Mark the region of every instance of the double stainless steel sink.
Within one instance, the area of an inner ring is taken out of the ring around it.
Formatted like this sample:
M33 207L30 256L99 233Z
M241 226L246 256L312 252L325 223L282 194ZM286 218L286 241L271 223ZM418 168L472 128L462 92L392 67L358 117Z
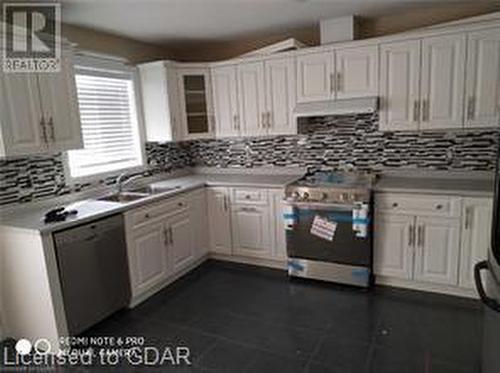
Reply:
M182 187L178 186L160 186L148 185L128 190L106 195L102 197L98 198L98 200L105 201L124 203L132 202L138 200L157 194L164 193L176 190Z

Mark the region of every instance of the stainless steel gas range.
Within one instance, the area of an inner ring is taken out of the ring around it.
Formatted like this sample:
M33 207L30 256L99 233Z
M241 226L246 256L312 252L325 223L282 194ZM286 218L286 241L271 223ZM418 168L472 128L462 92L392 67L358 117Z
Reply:
M373 175L352 173L317 173L287 186L286 192L284 216L288 259L288 272L290 276L316 279L366 287L372 285L372 186L374 179Z

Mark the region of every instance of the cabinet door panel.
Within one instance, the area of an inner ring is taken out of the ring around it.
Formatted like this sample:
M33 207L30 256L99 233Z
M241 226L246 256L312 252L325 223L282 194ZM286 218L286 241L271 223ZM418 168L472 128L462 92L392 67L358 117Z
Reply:
M248 136L267 135L267 129L265 126L265 95L264 64L261 62L256 62L254 63L246 63L238 65L238 80L239 100L241 127L242 134Z
M293 134L297 132L297 127L292 114L296 102L295 98L296 92L295 82L294 63L293 59L288 58L282 59L271 59L265 62L266 76L266 98L268 119L266 118L269 134Z
M274 191L270 191L270 196L272 200L272 209L270 212L270 216L272 220L270 225L272 228L272 233L273 251L273 256L280 259L287 259L286 244L286 234L284 226L283 211L283 206L284 192L281 190L276 190Z
M376 216L374 234L374 268L375 274L400 278L405 279L411 279L413 267L413 236L412 234L414 226L415 218L411 216L402 215L380 214Z
M500 29L493 29L469 33L467 45L468 53L467 60L466 103L464 115L465 115L465 127L471 128L489 126L498 126L499 121L500 99Z
M213 132L213 119L210 75L208 69L200 68L182 68L177 70L179 82L178 87L180 106L182 137L188 139L203 138L210 137Z
M191 225L191 234L193 238L193 248L195 257L199 258L207 253L209 247L208 238L207 215L207 205L205 189L193 192L188 196L189 204L189 210Z
M174 273L183 269L193 262L194 258L192 239L191 223L188 214L181 214L173 218L169 219L168 223L170 238L170 246L169 246Z
M39 99L39 89L35 74L23 73L4 73L0 70L0 122L3 140L5 155L20 155L37 153L42 152L47 149L47 145L44 139L44 129L41 122L42 113L41 110L41 103Z
M332 75L334 71L334 58L332 52L322 52L297 56L297 102L305 102L331 99L334 95L332 84Z
M335 67L337 75L336 80L336 98L345 98L371 96L378 96L378 46L367 46L365 47L348 48L335 50Z
M415 280L450 285L458 285L458 265L459 255L460 225L459 220L427 217L417 217L417 250L415 268Z
M212 252L224 254L231 254L232 250L231 224L229 204L229 192L227 188L207 188L207 199L209 223L210 249Z
M464 91L466 34L456 34L426 38L422 42L422 77L421 86L422 108L421 129L450 128L463 128L463 107Z
M462 219L462 236L459 284L463 287L470 288L475 288L473 281L473 269L475 264L480 261L486 260L490 243L491 233L493 204L491 199L475 198L468 198L464 200Z
M131 242L131 248L133 255L133 259L136 265L131 267L137 272L132 274L132 285L134 296L138 295L146 291L162 281L168 276L168 267L166 243L166 232L164 223L162 221L153 223L133 231Z
M414 40L412 41L398 42L385 44L381 44L380 93L380 129L389 131L408 130L418 130L420 112L418 107L419 93L420 65L420 41Z
M39 74L40 91L42 92L41 98L50 146L52 150L57 151L83 148L83 143L80 119L76 89L75 77L72 62L72 56L69 51L62 52L61 68L61 72Z
M236 66L228 66L226 67L218 67L212 70L213 90L216 127L216 133L217 137L238 136L240 131L238 108L237 89L237 70Z
M242 206L235 207L232 213L232 224L234 243L234 252L239 255L257 257L271 257L270 249L269 212L268 208L264 207L251 207Z

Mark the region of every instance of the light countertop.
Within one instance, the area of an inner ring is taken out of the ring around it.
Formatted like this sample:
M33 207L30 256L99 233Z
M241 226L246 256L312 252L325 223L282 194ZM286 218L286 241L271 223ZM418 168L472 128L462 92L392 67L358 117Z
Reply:
M153 182L148 184L159 187L177 187L174 190L158 193L133 201L125 203L103 201L95 199L110 193L110 190L97 192L92 196L87 195L84 197L75 195L73 200L67 200L61 201L54 199L7 208L0 211L0 226L21 228L45 233L61 230L98 219L152 203L166 198L170 198L188 191L208 186L245 187L278 188L282 188L300 178L303 174L233 174L222 173L218 174L194 174L178 177L170 177L163 180ZM46 224L42 221L46 212L60 205L79 210L76 216L68 217L65 221Z
M421 177L392 174L388 175L382 175L374 186L374 192L412 193L425 194L435 194L454 195L466 197L493 197L494 193L494 182L493 175L482 175L482 178L472 174L468 178L465 174L454 175L444 174L433 177L426 175Z

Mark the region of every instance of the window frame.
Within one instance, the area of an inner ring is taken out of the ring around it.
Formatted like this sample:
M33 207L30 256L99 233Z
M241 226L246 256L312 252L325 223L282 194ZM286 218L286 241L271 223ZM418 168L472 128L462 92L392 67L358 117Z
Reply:
M123 173L135 173L147 171L147 157L145 141L145 125L143 113L141 85L140 84L138 68L129 64L128 60L114 56L89 52L81 52L76 55L74 60L75 80L75 88L76 86L76 78L78 66L82 66L86 69L91 70L101 71L105 73L111 71L131 74L134 93L134 99L136 107L137 123L137 131L140 149L141 161L141 165L123 168L81 176L72 176L71 173L69 157L69 151L63 152L63 165L65 178L67 183L89 183L106 179L112 177L116 177Z

